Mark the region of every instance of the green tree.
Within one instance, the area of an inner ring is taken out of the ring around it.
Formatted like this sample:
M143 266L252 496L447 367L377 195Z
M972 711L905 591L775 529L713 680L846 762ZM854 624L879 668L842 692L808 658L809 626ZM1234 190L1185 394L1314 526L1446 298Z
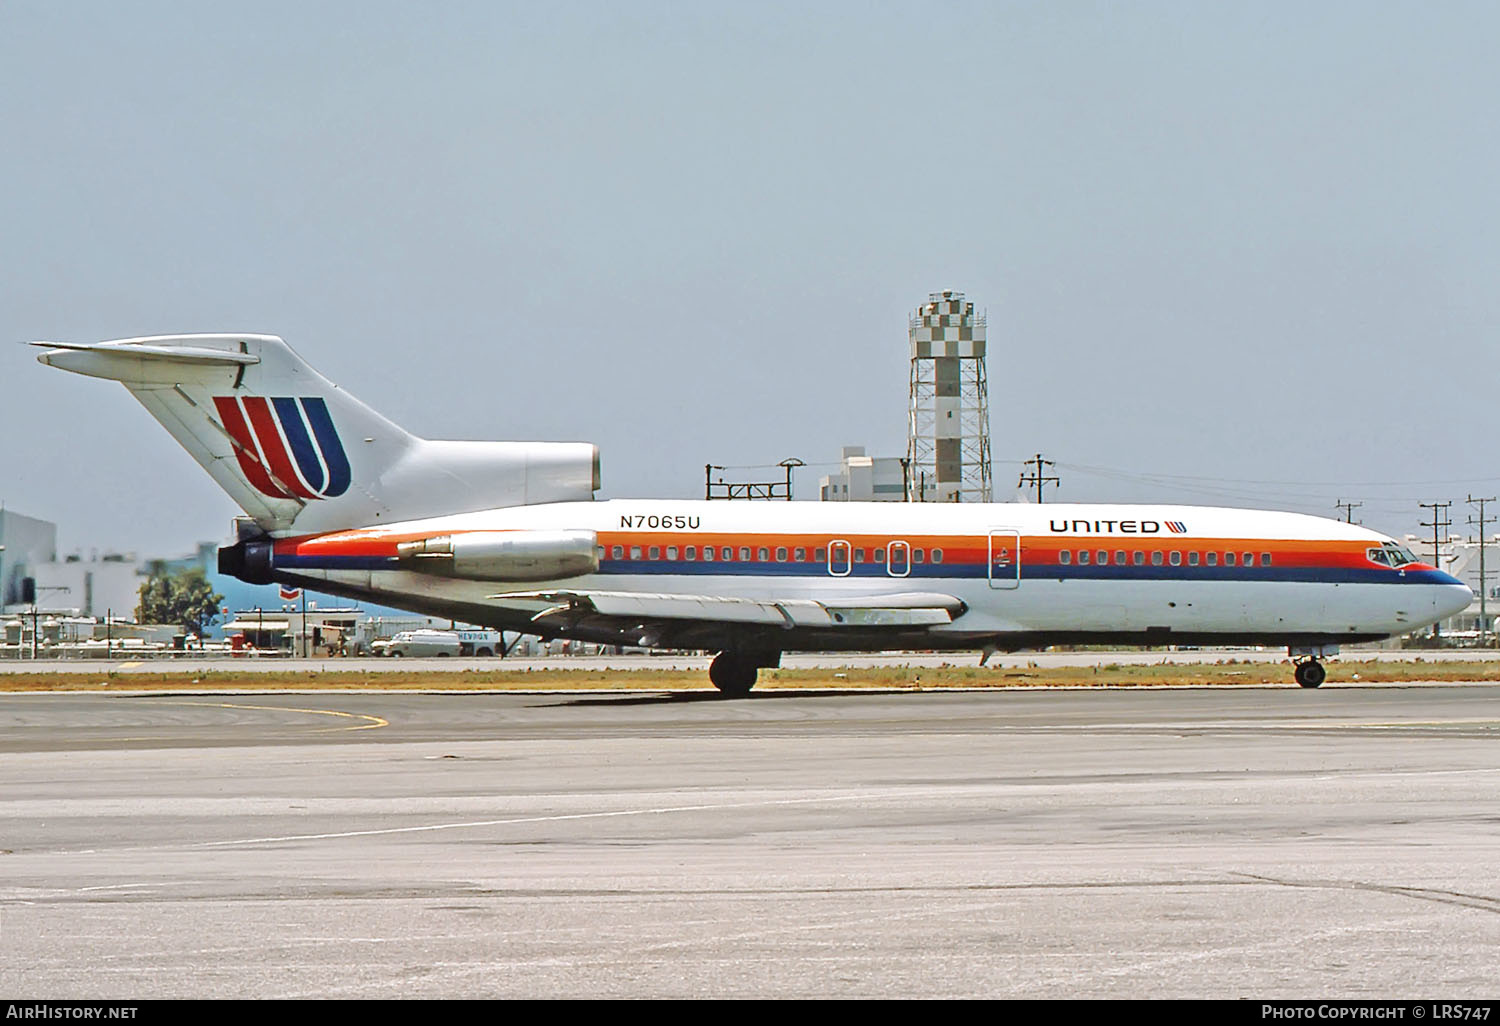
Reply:
M186 632L202 636L203 631L217 620L223 596L213 591L201 569L194 569L168 574L162 566L152 566L150 575L140 588L140 603L136 610L137 623L176 624Z

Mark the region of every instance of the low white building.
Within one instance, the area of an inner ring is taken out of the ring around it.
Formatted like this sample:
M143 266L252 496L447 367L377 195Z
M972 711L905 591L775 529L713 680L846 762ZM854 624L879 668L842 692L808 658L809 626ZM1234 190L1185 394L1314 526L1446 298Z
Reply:
M845 446L841 454L841 471L820 478L820 500L825 501L905 501L905 478L902 459L897 457L869 458L862 446Z
M1452 637L1478 641L1482 635L1493 638L1496 630L1496 621L1500 616L1500 534L1480 542L1476 539L1451 540L1442 546L1440 568L1469 586L1476 594L1469 608L1443 622L1441 632ZM1412 548L1422 559L1431 558L1432 545L1429 539L1424 548ZM1419 538L1407 536L1408 547L1421 544Z
M34 576L33 567L56 560L56 525L51 522L18 514L10 510L0 509L0 609L14 612L31 608L22 598L22 582L25 577Z
M133 619L139 600L139 590L143 579L140 564L133 553L111 554L85 559L77 555L68 556L64 560L31 564L28 569L36 584L36 603L39 610L70 614L74 616L122 619Z

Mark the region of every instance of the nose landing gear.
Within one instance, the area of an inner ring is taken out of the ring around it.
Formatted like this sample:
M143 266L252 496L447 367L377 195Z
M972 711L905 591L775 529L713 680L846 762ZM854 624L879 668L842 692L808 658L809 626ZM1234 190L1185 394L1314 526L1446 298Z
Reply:
M1305 646L1289 646L1288 655L1295 661L1294 678L1302 688L1318 688L1326 680L1326 671L1320 660L1339 654L1339 646L1335 644L1317 644Z
M1315 658L1309 658L1296 664L1294 671L1294 678L1299 685L1304 688L1317 688L1326 680L1326 672L1324 666Z

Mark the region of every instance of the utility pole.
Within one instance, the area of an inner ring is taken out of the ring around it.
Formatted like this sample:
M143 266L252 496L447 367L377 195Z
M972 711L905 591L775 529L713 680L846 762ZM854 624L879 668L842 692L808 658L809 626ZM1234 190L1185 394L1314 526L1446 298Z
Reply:
M1352 513L1353 509L1364 505L1360 502L1346 502L1342 500L1335 503L1336 508L1343 509L1346 511L1346 523L1355 523L1352 519Z
M1056 476L1049 476L1045 474L1045 469L1055 466L1054 461L1045 460L1039 452L1034 458L1023 462L1024 467L1035 467L1035 471L1029 475L1024 471L1021 473L1017 488L1030 485L1035 487L1037 495L1036 503L1043 504L1043 488L1045 484L1050 483L1060 487L1060 479Z
M1477 518L1470 516L1467 523L1478 526L1479 552L1480 616L1480 634L1479 639L1481 647L1486 647L1489 628L1489 622L1487 616L1487 594L1485 548L1486 544L1485 535L1486 524L1496 522L1496 517L1486 517L1484 511L1485 504L1497 501L1495 497L1486 497L1476 498L1471 495L1466 499L1469 504L1478 506L1479 514Z
M1418 503L1419 507L1433 510L1433 522L1419 522L1420 526L1433 528L1433 567L1441 569L1440 561L1441 543L1446 540L1446 530L1452 523L1446 514L1452 504L1450 500L1439 503ZM1436 640L1440 635L1440 624L1434 623L1431 636ZM1440 537L1440 530L1444 533Z

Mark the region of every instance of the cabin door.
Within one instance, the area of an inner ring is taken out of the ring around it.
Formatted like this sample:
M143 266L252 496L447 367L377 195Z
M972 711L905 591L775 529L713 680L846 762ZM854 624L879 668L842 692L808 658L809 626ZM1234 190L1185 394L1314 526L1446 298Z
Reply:
M988 541L988 572L989 586L993 589L1016 589L1020 580L1020 535L1016 529L997 529L989 532Z

